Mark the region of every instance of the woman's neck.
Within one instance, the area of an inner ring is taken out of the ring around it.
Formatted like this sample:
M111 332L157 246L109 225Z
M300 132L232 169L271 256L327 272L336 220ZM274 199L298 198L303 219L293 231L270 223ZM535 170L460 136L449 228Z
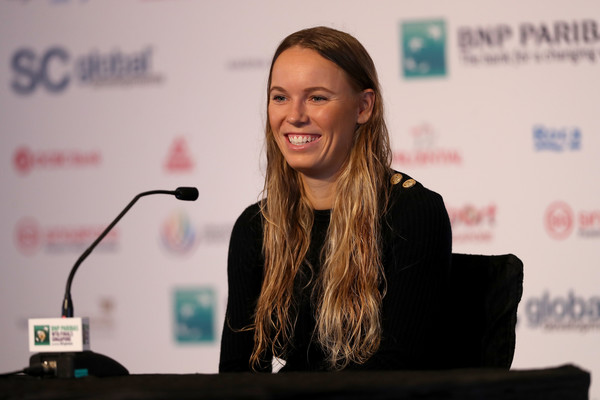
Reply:
M301 176L307 199L315 210L327 210L332 209L335 196L336 182L335 177L328 179L316 179L302 175Z

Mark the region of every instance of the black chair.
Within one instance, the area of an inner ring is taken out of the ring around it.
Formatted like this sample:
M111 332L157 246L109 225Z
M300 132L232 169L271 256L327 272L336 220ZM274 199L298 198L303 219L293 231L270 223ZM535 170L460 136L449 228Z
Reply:
M523 264L519 258L512 254L502 255L483 255L453 254L450 293L450 307L448 324L450 344L449 349L452 368L461 368L484 367L509 369L512 363L515 349L516 337L517 308L522 296L523 286Z

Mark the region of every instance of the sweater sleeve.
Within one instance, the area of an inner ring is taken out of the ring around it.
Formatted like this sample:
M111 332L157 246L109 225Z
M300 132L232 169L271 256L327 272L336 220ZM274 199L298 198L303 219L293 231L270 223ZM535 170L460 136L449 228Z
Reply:
M262 237L262 227L260 211L258 205L254 204L246 209L237 220L232 231L229 247L227 272L228 280L228 297L227 306L221 341L219 368L219 372L229 372L250 371L249 359L254 345L254 331L251 327L256 304L260 294L263 274ZM267 372L271 370L271 364L266 362L258 369Z
M387 217L384 222L383 233L383 259L386 282L386 291L382 305L382 341L378 352L359 368L370 369L429 369L442 368L446 363L442 330L443 326L445 296L451 260L451 231L449 218L441 196L412 181L412 186L398 184L393 187Z

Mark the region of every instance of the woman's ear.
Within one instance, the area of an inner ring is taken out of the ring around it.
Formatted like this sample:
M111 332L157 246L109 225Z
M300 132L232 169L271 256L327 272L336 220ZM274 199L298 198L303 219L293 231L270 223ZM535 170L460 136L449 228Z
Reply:
M359 112L357 120L357 124L363 124L367 122L370 118L372 114L375 100L375 92L371 89L366 89L359 93Z

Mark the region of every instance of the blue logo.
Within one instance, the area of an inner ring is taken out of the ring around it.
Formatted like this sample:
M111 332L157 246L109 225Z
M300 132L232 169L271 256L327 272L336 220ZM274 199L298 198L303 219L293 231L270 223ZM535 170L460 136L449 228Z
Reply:
M64 90L70 82L70 77L69 73L65 71L67 63L70 61L70 55L66 50L60 47L54 47L49 49L39 56L33 50L26 48L16 51L11 60L11 66L15 75L11 85L14 91L19 94L28 94L34 91L38 86L42 86L50 92L55 93Z
M125 86L161 83L163 77L152 71L153 50L150 45L139 51L128 53L117 50L106 53L95 51L73 58L65 48L56 46L41 52L37 52L30 48L21 48L14 53L11 59L11 66L13 73L13 78L11 85L13 91L21 95L30 95L39 87L46 89L50 93L62 93L74 80L83 85L96 87L103 86Z
M198 343L213 342L215 339L215 316L216 298L214 289L210 287L202 287L198 288L182 288L176 289L174 294L175 334L175 340L179 343Z
M600 297L596 296L586 298L576 295L571 289L566 297L554 296L551 297L546 291L540 298L530 298L525 304L525 311L529 325L534 328L542 328L546 330L571 330L584 331L600 329Z
M408 78L437 77L445 76L447 72L446 67L446 28L444 20L430 20L426 21L420 21L402 22L401 27L402 55L401 63L404 77Z
M551 151L555 152L572 151L577 151L581 149L582 135L580 129L576 127L558 128L551 128L539 125L533 127L533 137L535 149L537 151Z

